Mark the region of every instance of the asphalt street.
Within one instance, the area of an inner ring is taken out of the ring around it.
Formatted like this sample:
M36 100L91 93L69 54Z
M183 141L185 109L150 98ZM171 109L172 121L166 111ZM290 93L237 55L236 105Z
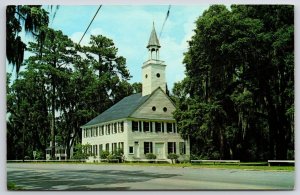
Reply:
M293 190L295 181L295 172L269 171L260 171L220 169L197 168L189 167L153 166L125 165L81 164L60 164L8 163L7 166L7 180L14 183L18 186L25 190L74 190L78 191L89 190Z

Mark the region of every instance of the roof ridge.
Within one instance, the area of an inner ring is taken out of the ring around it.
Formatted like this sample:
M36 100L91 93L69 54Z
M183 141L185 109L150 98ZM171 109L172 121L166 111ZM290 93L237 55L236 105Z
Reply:
M131 113L133 109L134 110L140 105L144 103L147 98L147 96L142 96L142 93L136 93L125 97L109 108L104 111L82 126L80 127L90 126L109 121L128 117Z

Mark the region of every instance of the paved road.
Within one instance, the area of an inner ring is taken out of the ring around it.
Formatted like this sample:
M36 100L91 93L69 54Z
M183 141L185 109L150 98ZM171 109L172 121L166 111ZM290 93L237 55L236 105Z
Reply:
M292 190L294 187L295 172L258 171L234 170L207 169L203 168L181 167L167 167L127 165L71 164L35 164L7 163L7 180L13 182L27 190L218 190L222 189L231 190L259 190L263 189L272 190Z

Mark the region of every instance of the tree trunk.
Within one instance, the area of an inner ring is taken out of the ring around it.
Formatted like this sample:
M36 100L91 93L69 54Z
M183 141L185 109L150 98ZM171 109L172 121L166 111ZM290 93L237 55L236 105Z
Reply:
M52 103L51 112L51 140L52 144L51 149L51 159L55 160L55 88L54 79L52 79L52 90L51 105Z

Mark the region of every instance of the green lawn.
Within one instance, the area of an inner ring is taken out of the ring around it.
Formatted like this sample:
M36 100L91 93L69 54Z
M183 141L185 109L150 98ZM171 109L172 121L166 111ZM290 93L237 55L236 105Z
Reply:
M231 169L250 170L254 170L273 171L294 171L296 167L292 166L268 166L267 163L255 162L256 163L250 162L248 163L240 163L240 165L236 164L220 164L206 163L200 164L192 163L194 164L189 163L177 164L154 163L122 163L123 165L136 166L134 165L151 166L165 166L182 167L201 168L205 168L224 169ZM108 164L110 163L106 163L104 164Z
M272 171L294 171L296 167L290 165L286 166L270 166L265 162L241 162L240 165L233 163L226 163L228 164L222 163L215 163L217 164L209 163L180 163L176 164L162 163L157 163L137 162L115 163L102 162L100 163L93 163L73 162L25 162L28 163L32 163L59 164L63 163L64 164L88 164L97 166L106 165L114 165L119 166L117 165L138 166L158 166L179 167L201 168L223 169L230 169L251 170Z

